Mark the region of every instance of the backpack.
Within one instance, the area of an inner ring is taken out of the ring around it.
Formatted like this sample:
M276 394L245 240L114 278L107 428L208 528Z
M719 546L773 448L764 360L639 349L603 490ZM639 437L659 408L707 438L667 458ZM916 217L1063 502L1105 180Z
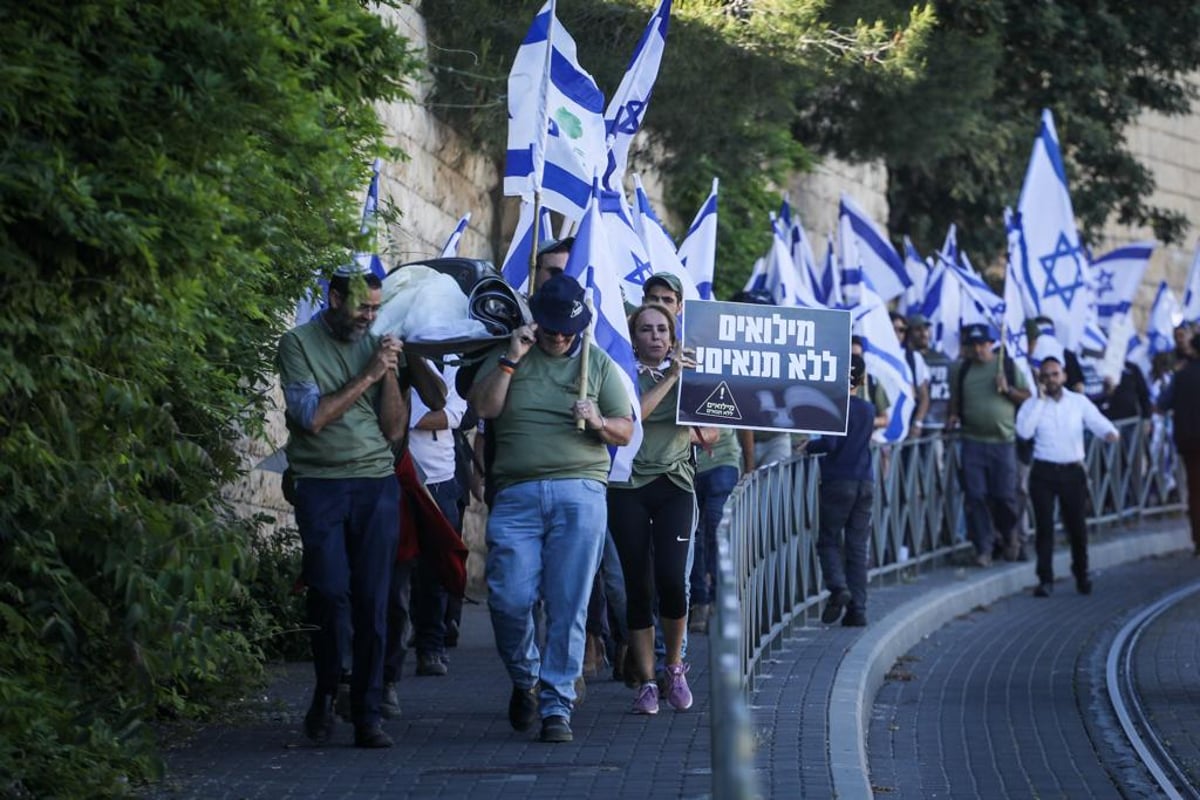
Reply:
M965 410L962 400L966 373L974 362L967 358L959 369L957 380L958 415L961 426L964 422L966 417ZM1033 440L1016 437L1016 452L1018 460L1023 464L1031 464L1033 456ZM1002 367L1006 382L1011 386L1016 387L1016 377L1015 364L1005 349L1002 360Z

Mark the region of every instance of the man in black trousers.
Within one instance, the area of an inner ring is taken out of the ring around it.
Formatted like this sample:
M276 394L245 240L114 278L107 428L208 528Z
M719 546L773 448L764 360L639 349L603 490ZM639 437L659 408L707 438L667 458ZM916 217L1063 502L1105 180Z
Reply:
M1016 417L1016 436L1034 440L1033 464L1030 471L1029 492L1035 516L1038 587L1033 591L1036 597L1049 597L1053 590L1054 504L1057 498L1071 548L1073 572L1078 593L1086 595L1092 592L1092 584L1088 570L1086 507L1088 492L1083 431L1085 426L1095 434L1110 442L1118 441L1119 435L1115 427L1088 398L1081 394L1065 389L1066 375L1057 357L1046 357L1039 368L1039 395L1023 403Z

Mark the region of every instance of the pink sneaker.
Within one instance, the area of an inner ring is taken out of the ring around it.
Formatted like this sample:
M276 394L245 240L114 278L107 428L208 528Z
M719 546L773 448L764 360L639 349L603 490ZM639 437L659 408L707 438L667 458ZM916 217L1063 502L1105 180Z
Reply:
M657 685L653 682L643 683L638 692L632 710L632 714L650 715L654 715L658 713L659 709L659 694Z
M667 665L667 685L666 698L668 703L678 711L688 710L693 705L693 697L685 676L689 669L686 664Z

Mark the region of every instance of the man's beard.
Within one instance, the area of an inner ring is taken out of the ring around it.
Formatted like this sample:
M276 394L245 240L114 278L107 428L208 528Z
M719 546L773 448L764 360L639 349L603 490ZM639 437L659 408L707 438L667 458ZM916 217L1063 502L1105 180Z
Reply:
M347 342L353 343L362 339L368 331L366 328L360 328L356 326L354 320L338 311L331 311L327 319L329 327L335 338Z

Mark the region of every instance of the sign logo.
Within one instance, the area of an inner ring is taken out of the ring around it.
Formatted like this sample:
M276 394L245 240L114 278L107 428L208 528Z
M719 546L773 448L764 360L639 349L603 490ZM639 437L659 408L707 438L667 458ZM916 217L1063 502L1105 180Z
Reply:
M742 415L726 381L721 381L717 386L695 411L695 414L729 420L742 420Z

